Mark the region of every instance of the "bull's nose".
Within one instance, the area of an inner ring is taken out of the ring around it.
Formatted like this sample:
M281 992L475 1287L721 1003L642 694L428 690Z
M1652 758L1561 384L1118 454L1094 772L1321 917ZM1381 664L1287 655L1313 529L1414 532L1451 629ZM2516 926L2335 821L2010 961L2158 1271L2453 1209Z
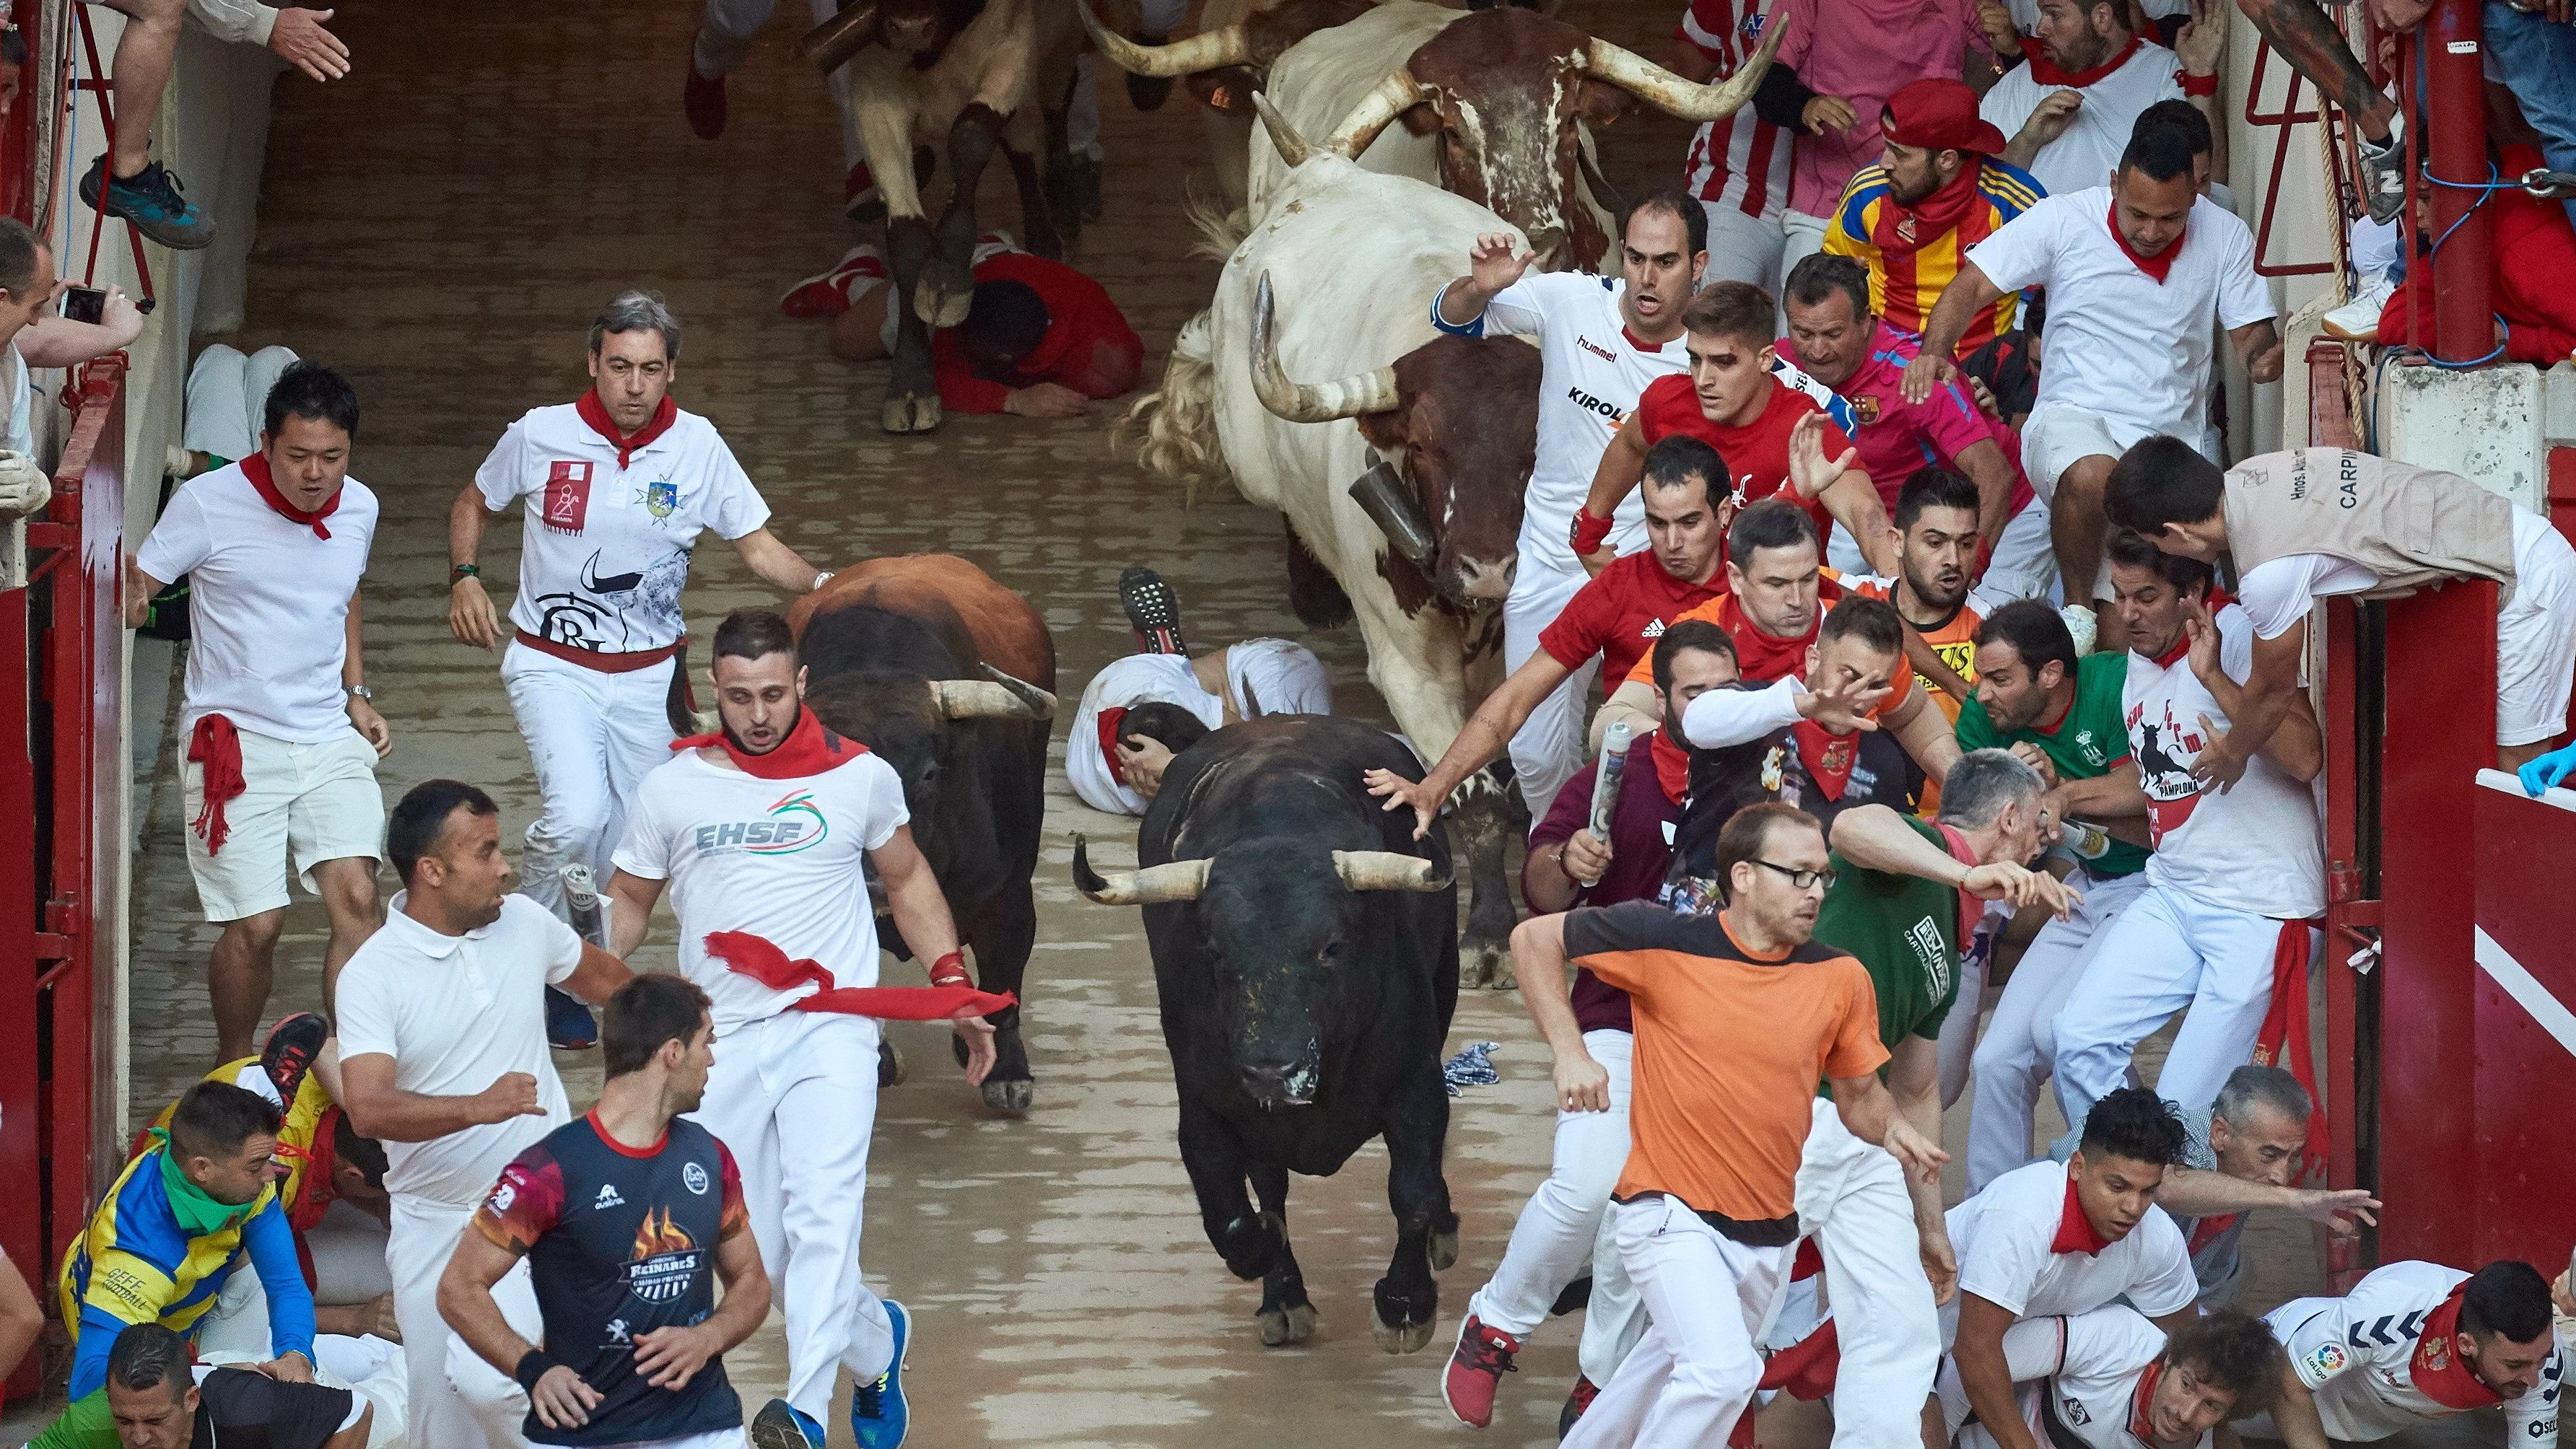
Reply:
M1499 602L1508 597L1516 572L1518 557L1514 554L1498 560L1461 558L1457 566L1457 593L1464 599Z
M1246 1065L1242 1070L1244 1088L1264 1108L1308 1106L1313 1103L1316 1088L1317 1070L1311 1062Z

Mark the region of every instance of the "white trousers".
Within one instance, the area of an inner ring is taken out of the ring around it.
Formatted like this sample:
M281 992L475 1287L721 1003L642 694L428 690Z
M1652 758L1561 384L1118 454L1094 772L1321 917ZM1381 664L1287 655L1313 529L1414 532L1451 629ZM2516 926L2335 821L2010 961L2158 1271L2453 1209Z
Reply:
M2022 1319L2007 1327L2000 1342L2025 1426L2039 1444L2051 1442L2039 1414L2039 1394L2048 1391L2045 1381L2059 1369L2069 1339L2084 1330L2078 1326L2088 1313L2065 1318L2046 1316ZM2001 1441L1983 1424L1967 1424L1971 1411L1963 1382L1953 1360L1943 1358L1937 1390L1945 1427L1960 1449L1992 1449ZM2116 1304L2091 1313L2117 1313L2130 1311L2125 1304Z
M1488 1325L1523 1339L1542 1325L1558 1294L1590 1265L1594 1276L1579 1356L1583 1372L1595 1385L1605 1383L1643 1331L1642 1304L1615 1251L1615 1238L1605 1236L1611 1195L1630 1150L1629 1115L1633 1038L1629 1032L1604 1029L1584 1033L1584 1046L1610 1077L1608 1112L1559 1112L1549 1177L1526 1203L1491 1280L1471 1298L1467 1310Z
M1971 1061L1975 1092L1969 1132L1967 1191L1972 1195L1993 1179L2030 1161L2035 1102L2041 1081L2049 1074L2056 1056L2054 1026L2061 1008L2107 937L2107 928L2144 889L2143 872L2105 878L2080 865L2065 882L2084 897L2068 920L2051 920L2030 943L2008 983Z
M600 672L513 642L503 656L502 675L517 723L530 754L543 801L540 816L526 830L520 891L559 916L565 913L559 873L567 863L583 863L603 886L611 875L611 861L646 773L670 758L672 741L667 702L675 660L623 673Z
M1961 952L1956 996L1936 1044L1942 1106L1945 1112L1957 1103L1969 1080L1970 1063L1977 1040L1977 1028L1984 1010L1985 984L1996 941L2010 920L2010 910L1999 902L1988 902L1968 947Z
M1701 203L1707 216L1708 261L1702 280L1702 287L1722 281L1738 281L1757 286L1776 297L1781 288L1784 233L1781 224L1746 215L1739 207L1705 200Z
M740 67L748 57L754 38L769 18L777 0L707 0L702 22L693 42L692 63L701 75L720 77ZM830 83L841 121L845 165L856 165L862 158L853 103L849 67L845 64L831 74ZM819 25L839 12L836 0L808 0L812 24Z
M1758 1387L1763 1365L1755 1346L1793 1257L1794 1247L1756 1248L1723 1237L1677 1198L1645 1197L1613 1208L1620 1256L1652 1319L1644 1335L1564 1441L1561 1449L1597 1449L1633 1445L1665 1449L1714 1449L1724 1443Z
M525 1392L507 1375L487 1364L450 1330L436 1303L439 1280L476 1208L395 1192L386 1258L394 1284L394 1308L403 1339L411 1443L437 1449L523 1449L522 1425L530 1407ZM530 1342L542 1343L543 1325L527 1263L523 1260L493 1285L492 1296L512 1330Z
M1518 784L1534 824L1545 817L1562 785L1580 769L1586 757L1584 710L1600 666L1597 658L1574 672L1538 704L1511 739L1509 749ZM1504 607L1504 662L1506 673L1518 670L1539 648L1539 637L1589 579L1579 566L1569 574L1539 565L1526 551Z
M249 356L224 343L213 343L199 352L188 377L182 439L184 448L235 462L258 450L257 440L265 425L265 402L278 376L299 358L291 349L274 345Z
M2068 997L2055 1025L2055 1091L2070 1124L2078 1124L2097 1100L2124 1085L2137 1043L2179 1011L2189 1008L2155 1086L2159 1095L2188 1110L2208 1107L2231 1071L2249 1061L2271 998L2273 967L2282 921L2195 900L2185 891L2153 885L2140 894L2107 932L2102 957L2119 968L2087 972Z
M1851 1134L1831 1100L1816 1100L1796 1182L1796 1208L1802 1229L1817 1238L1841 1358L1832 1401L1836 1449L1871 1449L1908 1443L1919 1434L1921 1405L1932 1390L1941 1355L1939 1324L1931 1285L1922 1267L1912 1201L1899 1163L1890 1153Z
M1820 251L1831 219L1799 212L1793 209L1784 211L1781 224L1784 242L1779 265L1779 283L1771 289L1779 327L1786 334L1785 291L1787 278L1801 260Z
M701 1107L689 1115L725 1143L736 1161L756 1241L783 1310L789 1353L788 1402L820 1423L828 1419L838 1369L845 1364L861 1383L882 1374L892 1361L892 1326L884 1305L861 1278L860 1249L868 1159L876 1103L879 1023L867 1017L788 1011L720 1033Z

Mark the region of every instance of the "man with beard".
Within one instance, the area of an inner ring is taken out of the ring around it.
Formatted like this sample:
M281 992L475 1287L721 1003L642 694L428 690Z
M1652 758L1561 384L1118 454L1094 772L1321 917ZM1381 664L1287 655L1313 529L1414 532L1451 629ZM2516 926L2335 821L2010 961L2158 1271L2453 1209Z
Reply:
M1581 1368L1560 1423L1578 1418L1644 1330L1641 1302L1605 1229L1611 1194L1630 1149L1629 1114L1633 1021L1627 994L1578 967L1569 1001L1586 1050L1610 1077L1606 1111L1559 1111L1549 1177L1527 1203L1491 1279L1471 1300L1443 1378L1443 1398L1462 1423L1487 1428L1500 1378L1563 1291L1589 1266L1592 1276L1579 1357ZM1630 747L1606 842L1589 829L1597 761L1569 780L1529 840L1523 894L1537 915L1653 897L1662 887L1688 769L1687 752L1668 726ZM1693 620L1673 626L1654 645L1652 663L1668 721L1677 722L1691 700L1736 678L1734 646L1714 624Z
M1823 253L1853 259L1868 268L1870 310L1899 332L1918 336L1968 249L2036 203L2044 193L2030 174L1998 158L2007 144L2000 130L1979 118L1977 94L1961 80L1932 78L1913 82L1891 96L1879 124L1884 146L1878 164L1856 172L1838 204L1823 241ZM1957 345L1962 357L2013 327L2019 296L2001 295L1970 326Z
M2039 0L2036 34L2022 45L2031 62L2008 71L1980 102L1981 117L2009 139L2002 159L2028 171L2048 196L2063 196L2099 184L2120 158L2140 114L2157 101L2182 96L2207 113L2213 105L2226 32L2213 0L2194 0L2191 21L2176 37L2176 51L2156 44L2129 28L2130 9L2118 0Z
M2491 1262L2473 1275L2445 1265L2413 1260L2387 1264L2366 1275L2347 1296L2294 1298L2265 1317L2286 1353L2278 1368L2280 1394L2270 1420L2247 1423L2248 1436L2277 1437L2289 1449L2327 1449L2328 1443L2371 1443L2407 1433L2430 1420L2501 1405L2501 1443L2514 1449L2555 1449L2565 1356L2554 1335L2550 1289L2539 1271L2519 1260Z
M1510 234L1480 236L1470 253L1470 272L1445 284L1430 302L1431 323L1442 332L1458 336L1520 335L1534 338L1543 357L1535 461L1527 489L1516 571L1504 609L1504 666L1515 672L1540 650L1540 636L1584 584L1588 573L1568 541L1578 509L1608 446L1653 380L1682 373L1691 365L1682 341L1684 306L1697 288L1706 261L1708 216L1698 200L1668 188L1641 197L1622 222L1619 278L1606 279L1570 272L1523 276L1532 254L1517 254ZM1537 705L1511 739L1515 775L1534 818L1544 814L1561 784L1582 762L1582 704L1592 682L1588 670L1578 670ZM1599 535L1589 545L1633 552L1644 542L1643 505L1622 504L1614 520L1605 503Z
M2226 1309L2180 1325L2171 1336L2130 1307L2115 1305L2086 1314L2024 1319L2005 1332L2003 1346L2016 1385L2021 1427L2039 1440L2066 1449L2213 1449L2222 1423L2262 1412L2273 1400L2276 1348L2263 1321ZM2002 1439L1979 1422L1959 1429L1956 1449L1998 1449Z
M1417 839L1460 783L1499 751L1560 685L1599 660L1611 678L1624 680L1670 623L1719 593L1725 532L1720 517L1728 466L1715 449L1693 437L1675 436L1658 443L1648 456L1643 491L1650 549L1622 557L1583 585L1539 638L1540 647L1479 705L1442 757L1419 783L1383 770L1369 771L1366 783L1390 811L1409 804L1417 813Z

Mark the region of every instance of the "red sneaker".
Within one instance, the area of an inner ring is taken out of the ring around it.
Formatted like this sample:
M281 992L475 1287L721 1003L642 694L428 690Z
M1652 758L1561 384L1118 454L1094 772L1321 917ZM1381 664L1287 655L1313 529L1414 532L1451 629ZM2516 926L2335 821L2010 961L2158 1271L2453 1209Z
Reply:
M1570 1432L1572 1427L1590 1407L1599 1394L1599 1388L1586 1377L1579 1374L1561 1411L1556 1435L1561 1442Z
M1514 1358L1522 1344L1512 1335L1486 1326L1473 1313L1464 1318L1453 1353L1445 1369L1442 1385L1444 1399L1456 1419L1479 1430L1489 1426L1500 1376L1516 1370Z
M684 91L684 107L691 130L702 139L712 141L721 137L727 122L727 107L723 76L709 77L701 75L691 62Z
M861 276L880 277L886 275L877 248L864 244L852 248L827 272L801 280L780 299L781 313L795 319L815 319L836 316L850 307L849 284Z

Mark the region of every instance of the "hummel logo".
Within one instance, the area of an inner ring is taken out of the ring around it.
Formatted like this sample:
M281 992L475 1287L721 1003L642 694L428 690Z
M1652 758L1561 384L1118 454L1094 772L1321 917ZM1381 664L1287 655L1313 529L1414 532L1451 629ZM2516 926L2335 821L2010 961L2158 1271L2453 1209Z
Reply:
M624 1200L617 1190L614 1184L602 1184L594 1202L594 1210L603 1210L624 1205Z
M1577 341L1579 347L1607 361L1617 361L1615 354L1605 348L1578 334Z

